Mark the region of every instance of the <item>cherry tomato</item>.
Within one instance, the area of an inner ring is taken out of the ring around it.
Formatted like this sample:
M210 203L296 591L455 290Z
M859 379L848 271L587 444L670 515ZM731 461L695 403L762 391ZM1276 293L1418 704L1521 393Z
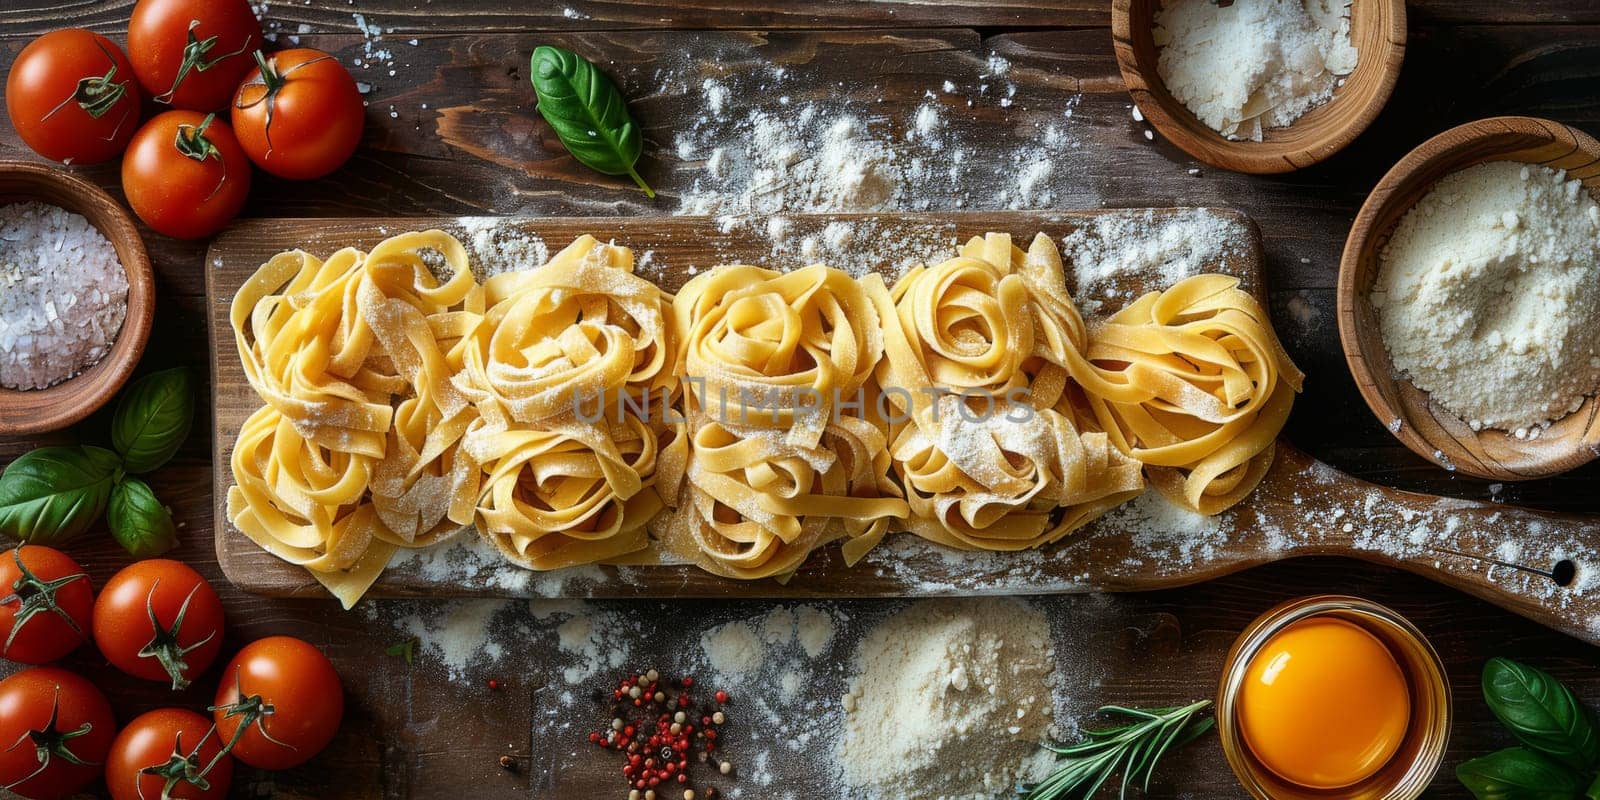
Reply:
M205 238L216 232L235 217L246 201L251 181L251 162L240 147L229 126L212 115L193 111L168 111L150 120L137 132L122 162L122 185L130 206L152 229L169 236L185 239Z
M214 589L193 568L168 559L149 559L133 563L113 576L105 585L94 606L93 625L95 642L106 659L125 673L149 680L170 680L174 690L185 688L194 677L204 672L215 659L221 647L224 617L222 605Z
M246 0L139 0L132 12L128 33L128 49L135 74L147 94L157 101L183 110L214 111L224 107L253 63L251 53L262 46L261 26Z
M219 800L227 796L233 772L233 759L222 752L224 743L216 733L211 719L195 712L177 708L166 708L144 713L127 724L112 743L105 765L106 784L113 800L155 800L160 797L181 800Z
M6 82L6 107L12 123L22 140L40 156L65 163L90 164L107 161L121 154L138 126L142 94L124 52L108 38L82 29L65 29L46 34L29 43L14 61Z
M269 57L257 53L258 68L249 74L235 96L232 111L232 124L243 148L256 164L276 176L292 179L310 179L326 175L341 166L355 151L364 127L364 107L354 79L336 58L312 48L285 50Z
M0 656L20 663L41 664L62 658L89 637L94 596L90 580L78 564L59 550L37 545L24 545L0 554L0 592L9 592L0 598L0 634L6 637L0 648Z
M30 800L48 800L76 793L99 775L116 731L112 710L104 695L89 681L73 673L54 667L37 667L18 672L0 682L0 743L0 786Z
M332 664L316 647L294 637L278 636L258 640L244 647L226 667L214 703L214 719L221 737L231 741L238 737L231 754L241 762L261 769L278 770L302 764L326 747L336 734L342 718L344 701L340 679Z

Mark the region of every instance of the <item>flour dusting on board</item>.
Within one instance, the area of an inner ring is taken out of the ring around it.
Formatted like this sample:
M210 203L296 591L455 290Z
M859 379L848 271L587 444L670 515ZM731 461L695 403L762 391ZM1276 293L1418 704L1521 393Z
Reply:
M1127 286L1140 286L1146 290L1168 286L1207 270L1228 272L1228 265L1248 255L1251 239L1249 225L1238 217L1220 214L1208 209L1183 209L1169 213L1147 209L1104 212L1062 239L1062 250L1070 266L1074 298L1091 305L1106 297L1119 297Z

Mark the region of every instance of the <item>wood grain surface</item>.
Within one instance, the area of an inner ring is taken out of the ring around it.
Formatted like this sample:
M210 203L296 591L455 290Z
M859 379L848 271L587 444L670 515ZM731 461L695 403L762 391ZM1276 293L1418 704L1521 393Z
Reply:
M1021 25L1011 2L776 3L580 2L519 7L487 0L300 0L268 3L268 27L351 62L364 48L353 14L386 28L398 69L353 69L370 84L368 130L356 159L329 179L298 185L258 174L246 217L669 215L704 166L676 157L674 135L696 116L699 99L686 86L708 75L751 75L777 60L793 75L790 99L853 98L887 137L901 136L926 93L953 82L950 123L990 174L927 192L936 209L996 207L988 190L1031 136L1054 121L1077 143L1058 163L1051 207L1228 206L1247 212L1260 225L1279 334L1310 378L1285 435L1295 446L1353 476L1395 488L1560 511L1597 512L1595 464L1553 479L1502 485L1444 471L1400 446L1361 402L1336 343L1334 289L1343 238L1366 192L1407 150L1455 124L1498 114L1530 114L1600 132L1600 6L1586 0L1418 0L1409 4L1408 54L1394 96L1369 131L1327 162L1288 176L1253 178L1204 168L1133 121L1112 48L1108 1L1041 2ZM280 773L240 770L232 793L239 798L392 798L460 795L494 798L612 797L614 765L595 758L572 735L600 721L592 705L560 703L566 686L554 627L520 604L504 613L521 619L499 665L459 676L429 652L410 665L383 652L409 635L400 619L466 608L461 602L384 601L347 615L326 601L258 597L231 587L213 553L212 432L202 422L177 459L150 480L181 525L180 557L216 583L230 615L225 652L271 633L302 636L325 649L345 677L349 715L333 748L304 767ZM1457 709L1449 758L1429 797L1466 798L1449 773L1461 761L1511 744L1480 702L1476 678L1486 657L1509 654L1545 667L1600 707L1600 650L1465 594L1395 569L1339 558L1299 558L1180 589L1052 600L1051 615L1090 634L1071 646L1066 693L1076 702L1160 705L1208 696L1229 643L1251 619L1280 600L1320 592L1349 592L1389 604L1419 624L1448 664ZM650 205L628 185L595 176L567 159L533 110L524 67L531 47L545 41L580 49L618 78L647 134L646 176L664 197ZM145 230L161 300L142 370L185 364L206 370L205 244L172 241ZM765 612L764 601L595 602L594 606L645 628L629 663L685 666L710 622ZM58 4L18 0L0 8L0 66L8 67L28 38L57 27L81 24L120 38L132 0ZM184 694L122 676L86 647L66 663L107 689L120 720L166 704L200 708L208 702L217 669ZM1180 752L1158 775L1155 797L1240 797L1213 739ZM99 584L129 561L98 528L68 547ZM40 443L104 440L105 414L53 436L0 439L0 462ZM991 53L1009 60L1012 105L979 93ZM36 160L7 125L0 124L0 157ZM116 166L74 169L119 196ZM777 108L778 91L741 95L734 109ZM863 622L884 611L886 601L856 601L842 610ZM507 772L495 761L515 753L522 769ZM799 787L801 779L787 761L774 767ZM508 684L500 695L483 688L489 676ZM862 622L851 621L840 636L858 636Z

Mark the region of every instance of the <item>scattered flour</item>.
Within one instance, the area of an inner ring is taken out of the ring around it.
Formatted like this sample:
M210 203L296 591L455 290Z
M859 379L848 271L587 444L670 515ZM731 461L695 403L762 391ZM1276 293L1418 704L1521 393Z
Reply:
M907 786L926 787L926 799L994 798L1013 793L1018 783L1035 783L1047 774L1054 755L1038 745L1053 736L1054 653L1049 625L1044 615L1024 601L984 598L914 603L868 632L855 660L856 675L843 701L847 720L836 750L846 783L870 797L904 797Z
M1402 218L1381 255L1380 271L1370 296L1395 368L1475 430L1486 427L1512 430L1520 437L1535 436L1544 425L1577 409L1586 397L1600 390L1600 207L1578 181L1546 167L1499 160L1471 167L1444 178Z
M953 210L972 204L1001 208L1039 208L1055 204L1067 173L1060 168L1063 157L1080 145L1065 129L1079 98L1070 99L1059 118L1020 131L1010 142L996 143L994 127L963 114L957 121L945 116L952 100L929 88L923 102L904 119L886 119L870 104L834 99L794 104L785 92L791 79L786 71L756 70L745 76L688 80L671 73L662 76L662 91L681 91L694 102L690 124L676 134L673 149L680 160L698 166L689 189L681 195L676 214L724 217L806 213ZM965 98L969 108L979 97L992 99L1005 109L1011 106L1018 87L1004 80L1011 65L1000 55L989 56L976 97ZM993 196L977 198L952 188L965 185L993 187ZM985 136L983 148L970 145L973 136ZM954 83L944 82L945 96L958 91Z
M549 258L549 248L541 238L518 230L495 217L464 217L457 220L457 225L461 230L463 242L472 257L472 266L476 275L481 279L506 272L530 269L545 264Z
M496 617L502 612L517 605L508 601L475 599L429 604L398 620L395 627L417 638L416 658L437 660L452 681L466 680L474 668L486 668L498 663L504 653L501 637L494 632Z
M1169 91L1204 123L1230 138L1262 140L1264 128L1285 127L1314 107L1328 101L1341 80L1355 69L1358 54L1351 42L1349 17L1351 0L1237 0L1227 5L1210 0L1167 0L1155 19L1154 38L1160 50L1158 70Z
M1087 304L1094 298L1115 298L1127 286L1170 285L1208 269L1226 270L1229 260L1242 257L1249 238L1245 222L1204 209L1183 209L1174 214L1159 214L1153 209L1105 212L1063 238L1062 249L1074 279L1074 297Z
M602 669L617 670L627 664L631 652L629 630L621 616L598 605L576 601L533 601L529 607L534 620L562 620L556 629L556 643L562 653L577 657L562 670L562 677L566 684L581 684L599 674Z
M751 674L760 669L765 659L765 647L762 637L751 624L741 621L724 624L712 629L702 636L702 647L713 668L724 676L737 678Z

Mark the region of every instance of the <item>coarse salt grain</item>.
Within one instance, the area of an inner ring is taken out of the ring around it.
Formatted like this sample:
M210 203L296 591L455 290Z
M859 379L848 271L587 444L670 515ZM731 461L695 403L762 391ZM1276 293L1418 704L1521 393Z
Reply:
M110 241L82 215L36 201L0 205L0 387L25 390L45 388L73 377L102 360L110 350L126 318L128 285L126 274Z

